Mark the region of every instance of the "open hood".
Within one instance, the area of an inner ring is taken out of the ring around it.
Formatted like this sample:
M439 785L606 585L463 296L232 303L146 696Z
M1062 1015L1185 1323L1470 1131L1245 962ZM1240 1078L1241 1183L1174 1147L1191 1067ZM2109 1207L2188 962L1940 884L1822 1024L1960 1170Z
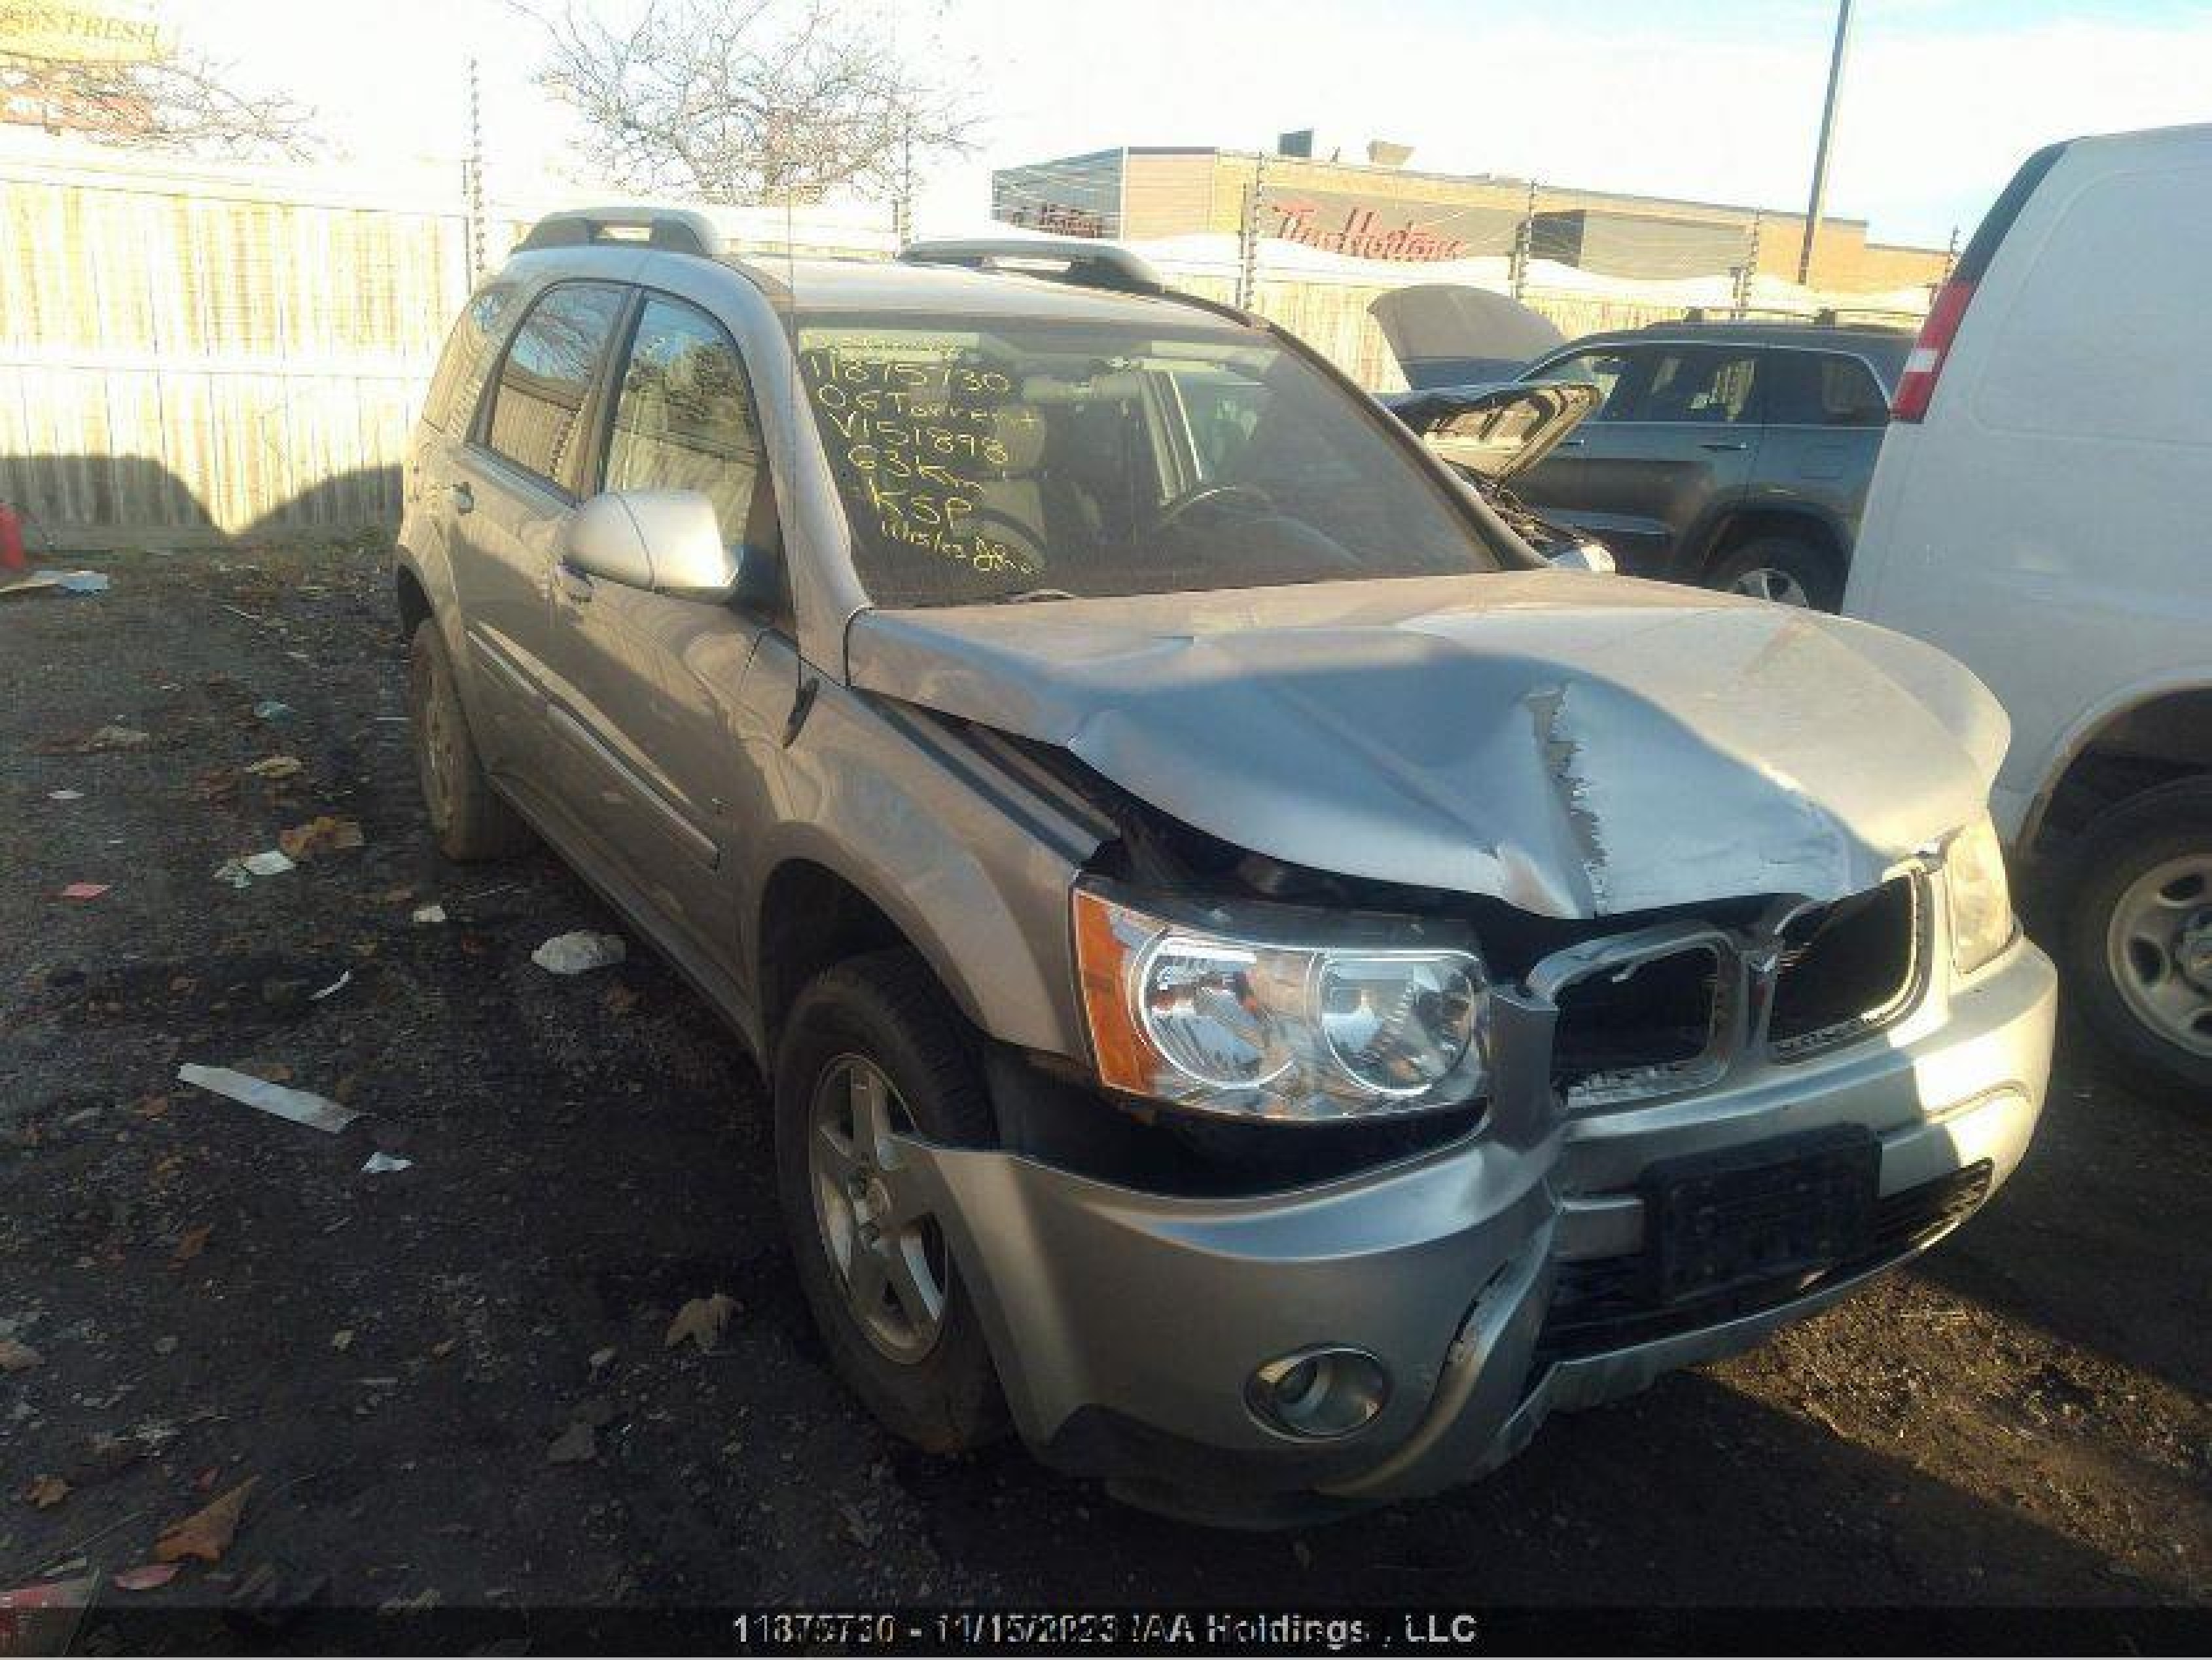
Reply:
M848 631L848 674L858 687L1066 749L1109 780L1171 816L1237 845L1325 872L1497 897L1540 915L1593 917L1759 893L1833 899L1874 886L1898 860L1978 817L2008 739L2004 714L1979 681L1932 648L1869 625L1728 596L1617 579L1534 572L859 614Z
M1563 381L1502 384L1436 389L1385 397L1382 401L1400 420L1413 430L1438 457L1492 483L1502 483L1541 460L1597 406L1603 395L1598 386L1583 382Z

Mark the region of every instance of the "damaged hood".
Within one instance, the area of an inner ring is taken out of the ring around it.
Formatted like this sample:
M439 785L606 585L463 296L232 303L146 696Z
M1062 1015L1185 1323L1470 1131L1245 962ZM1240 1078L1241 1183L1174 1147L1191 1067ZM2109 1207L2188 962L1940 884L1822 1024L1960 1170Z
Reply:
M1933 648L1861 623L1664 585L1550 571L860 614L848 632L848 673L855 686L1065 749L1158 810L1238 846L1325 872L1496 897L1538 915L1587 918L1759 893L1832 898L1872 887L1895 862L1980 814L2008 739L2005 716L1979 681Z

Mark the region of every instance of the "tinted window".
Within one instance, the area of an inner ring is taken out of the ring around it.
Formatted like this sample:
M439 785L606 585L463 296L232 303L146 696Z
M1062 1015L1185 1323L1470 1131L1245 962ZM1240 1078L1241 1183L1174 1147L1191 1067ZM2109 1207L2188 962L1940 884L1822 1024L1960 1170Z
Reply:
M1756 419L1753 404L1758 356L1753 352L1701 346L1650 348L1650 376L1632 410L1623 411L1619 417L1649 422L1729 424Z
M621 289L594 284L571 284L551 289L532 309L508 350L495 392L486 437L491 448L527 471L573 493L578 489L584 410L624 300Z
M827 316L802 319L798 340L800 375L853 529L856 566L872 597L881 605L963 604L1042 587L1084 597L1493 570L1499 560L1442 480L1392 438L1385 417L1278 343L1255 331L1133 324Z
M1828 353L1777 350L1767 352L1761 369L1764 420L1768 423L1813 426L1867 427L1885 425L1887 418L1887 402L1878 383L1865 364L1855 358Z
M514 284L501 282L484 288L471 299L453 326L426 395L422 418L430 424L452 429L465 427L473 410L475 389L482 384L477 373L486 344L514 294Z
M702 491L714 502L725 539L733 544L744 538L762 453L749 398L747 380L736 347L722 327L690 305L659 297L648 299L641 313L615 410L604 486L606 489L686 489Z
M1529 378L1540 380L1574 380L1597 384L1604 395L1599 405L1586 419L1621 418L1622 388L1632 361L1628 353L1622 350L1582 352L1548 365Z

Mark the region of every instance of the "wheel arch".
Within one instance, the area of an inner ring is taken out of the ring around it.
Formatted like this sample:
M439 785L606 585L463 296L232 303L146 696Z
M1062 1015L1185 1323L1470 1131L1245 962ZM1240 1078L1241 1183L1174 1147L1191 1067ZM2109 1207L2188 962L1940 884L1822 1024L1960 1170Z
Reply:
M1851 538L1844 526L1831 514L1808 502L1783 505L1740 501L1717 511L1698 543L1701 550L1692 573L1700 581L1705 580L1725 556L1755 538L1768 535L1788 535L1807 541L1837 562L1838 580L1847 576Z
M2142 792L2185 777L2212 774L2212 678L2199 676L2185 680L2127 689L2083 717L2060 746L2031 803L2016 840L2020 848L2035 854L2078 831L2095 816Z

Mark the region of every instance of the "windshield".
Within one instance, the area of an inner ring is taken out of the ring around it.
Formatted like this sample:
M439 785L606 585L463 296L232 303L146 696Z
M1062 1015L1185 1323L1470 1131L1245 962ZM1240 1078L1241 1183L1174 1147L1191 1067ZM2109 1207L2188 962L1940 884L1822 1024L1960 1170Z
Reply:
M858 573L875 604L888 607L958 605L1010 598L1087 597L1496 570L1499 560L1432 476L1387 436L1378 419L1296 354L1253 332L993 319L866 319L819 313L801 319L797 342L799 372L851 523Z

